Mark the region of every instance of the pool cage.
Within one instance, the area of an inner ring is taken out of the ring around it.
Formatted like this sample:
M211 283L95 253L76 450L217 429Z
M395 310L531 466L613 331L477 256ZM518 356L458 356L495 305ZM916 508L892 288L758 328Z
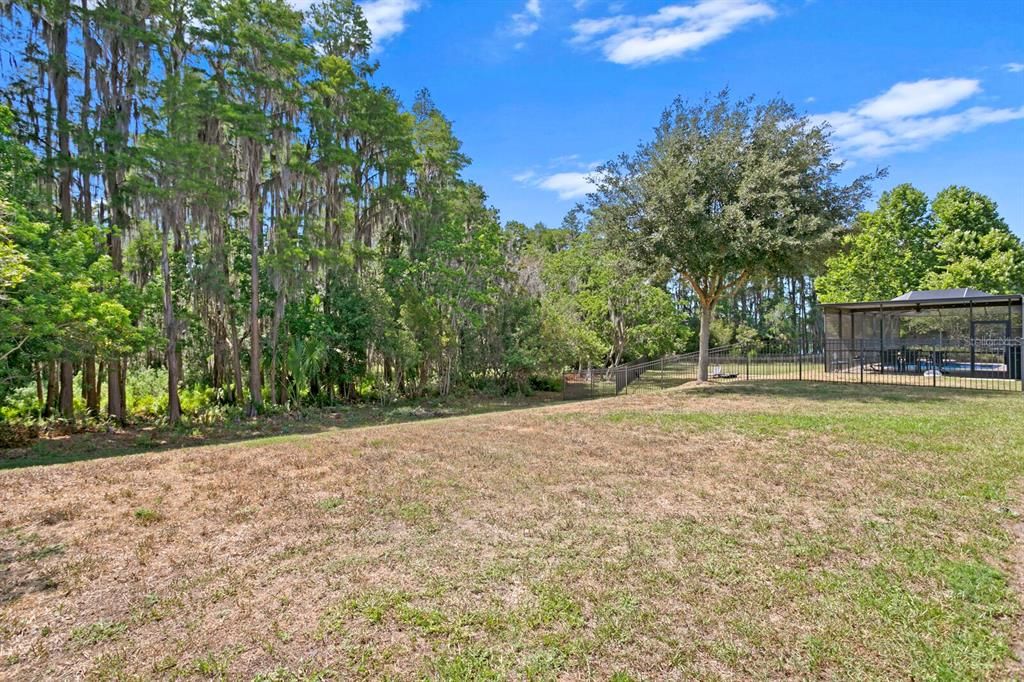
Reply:
M990 295L974 289L911 292L890 301L823 304L824 322L823 356L825 373L832 375L850 374L877 380L886 375L894 383L917 383L984 388L1020 386L1024 329L1022 315L1023 295Z

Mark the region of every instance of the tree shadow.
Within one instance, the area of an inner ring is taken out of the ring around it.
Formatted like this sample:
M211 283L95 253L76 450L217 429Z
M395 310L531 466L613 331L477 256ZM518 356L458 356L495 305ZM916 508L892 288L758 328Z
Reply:
M56 545L33 550L24 548L20 551L14 547L0 547L0 565L5 566L4 570L0 570L0 605L8 604L28 594L56 589L58 585L54 572L48 568L44 559L53 554L59 554L60 545Z
M42 438L28 447L0 451L0 471L22 468L248 441L256 443L348 429L525 409L564 402L561 394L547 393L528 397L479 397L407 402L386 407L363 404L276 414L212 425L176 428L140 426L105 432L88 432L53 438ZM651 390L650 395L675 390L691 391L694 398L716 396L784 398L864 404L880 403L929 404L1015 395L1009 391L899 385L773 380L719 380L697 387L690 382L677 387Z
M0 451L0 471L35 466L42 466L154 452L192 448L246 441L267 441L341 430L524 409L561 402L561 394L542 393L526 397L482 397L438 399L399 403L392 405L358 404L319 409L308 409L200 426L163 427L142 425L107 431L83 432L57 437L44 437L25 447Z
M849 383L806 381L758 380L738 380L718 383L713 382L702 386L689 388L710 396L756 396L803 399L818 401L842 401L868 404L873 403L935 403L981 399L1003 396L1019 395L1019 391L995 390L870 383Z

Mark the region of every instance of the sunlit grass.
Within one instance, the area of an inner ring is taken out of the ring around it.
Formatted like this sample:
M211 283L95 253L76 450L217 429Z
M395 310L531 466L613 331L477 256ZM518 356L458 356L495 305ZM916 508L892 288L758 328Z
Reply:
M218 677L253 679L626 679L693 678L963 679L1018 676L1013 657L1020 614L1014 528L1022 509L1024 433L1020 396L890 388L757 382L729 384L458 419L333 432L280 442L255 441L141 457L0 474L8 526L0 545L8 561L9 599L0 605L0 677L79 670L107 677ZM53 489L75 490L75 513L54 513ZM159 523L146 521L137 510L159 510ZM131 561L111 564L117 552L130 554Z

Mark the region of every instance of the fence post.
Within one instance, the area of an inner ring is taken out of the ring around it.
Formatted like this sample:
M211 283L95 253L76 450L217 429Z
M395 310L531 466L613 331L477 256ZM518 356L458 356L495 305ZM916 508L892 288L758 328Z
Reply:
M859 367L860 383L863 384L864 382L864 368L865 356L862 348L860 356L860 363Z
M802 381L802 369L803 365L802 348L798 347L797 351L798 367L798 380Z
M879 371L883 376L885 373L885 348L884 333L885 329L884 316L884 311L880 304L879 311Z
M750 351L748 350L746 354L746 363L745 361L746 369L746 380L749 381L750 379Z

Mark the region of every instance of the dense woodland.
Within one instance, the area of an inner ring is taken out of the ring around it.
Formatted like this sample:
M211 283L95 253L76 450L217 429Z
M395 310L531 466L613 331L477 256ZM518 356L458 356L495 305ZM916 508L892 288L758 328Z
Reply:
M785 103L728 105L727 93L692 110L675 104L646 152L607 166L594 195L556 227L501 221L482 188L463 178L468 160L450 123L424 90L410 103L376 80L369 30L359 8L349 0L328 0L301 14L280 0L175 0L156 2L3 2L3 98L0 125L0 419L65 419L196 418L351 400L385 400L470 390L519 392L548 387L564 368L605 366L695 348L702 331L704 344L805 339L816 328L814 279L868 196L870 176L841 187L826 129L810 130ZM688 221L677 235L692 257L682 264L664 243L656 253L633 248L658 228L653 207ZM733 143L708 145L697 172L677 173L669 189L645 182L691 145L711 139ZM709 246L716 239L747 246L742 254ZM705 188L693 178L717 178L720 184ZM729 175L729 162L752 171ZM721 251L721 263L700 256Z

